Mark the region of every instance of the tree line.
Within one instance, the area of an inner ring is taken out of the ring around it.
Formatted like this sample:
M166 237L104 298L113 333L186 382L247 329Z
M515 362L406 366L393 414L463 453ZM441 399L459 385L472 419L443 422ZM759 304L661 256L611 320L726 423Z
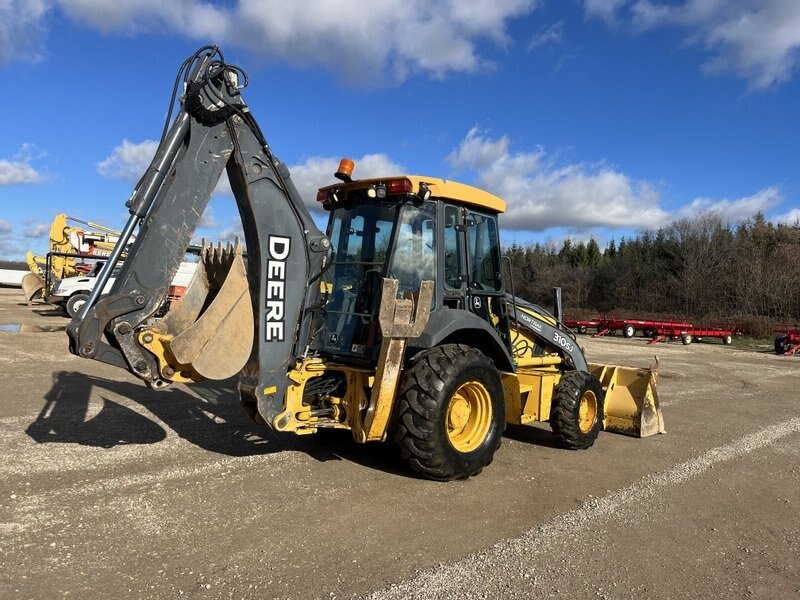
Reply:
M613 240L602 250L593 238L588 243L565 240L561 246L550 243L522 246L515 244L505 250L513 267L515 293L521 297L549 307L552 301L552 287L561 286L566 314L586 316L586 312L645 318L675 318L708 325L737 322L753 335L769 335L775 322L800 322L800 224L772 224L760 213L734 226L724 223L718 214L711 212L692 218L679 219L655 231L648 231L630 239Z
M0 260L0 269L19 270L28 270L28 264L22 261Z

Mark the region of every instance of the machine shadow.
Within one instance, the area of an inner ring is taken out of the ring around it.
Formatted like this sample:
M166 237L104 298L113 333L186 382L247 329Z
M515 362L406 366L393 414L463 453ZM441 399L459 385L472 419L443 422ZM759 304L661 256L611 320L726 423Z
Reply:
M28 426L26 433L38 443L69 443L106 448L129 444L153 444L165 440L167 433L161 424L137 411L109 397L118 396L136 403L151 413L185 440L207 451L230 456L253 456L285 451L301 451L317 461L345 460L375 470L406 477L415 477L402 461L393 443L356 444L348 431L322 430L315 435L304 436L276 432L251 420L239 403L235 377L225 381L192 383L193 395L178 385L158 392L138 383L111 380L76 372L61 371L55 374L51 388L45 396L45 403L35 421ZM94 389L103 400L99 411L89 406Z
M252 421L239 404L234 379L218 382L193 384L194 395L177 386L157 392L137 383L110 380L76 372L61 371L55 374L51 389L45 396L45 403L35 421L28 426L26 433L38 443L70 443L107 448L128 444L154 444L166 439L167 433L160 423L108 396L116 395L136 403L154 415L182 438L205 450L230 456L253 456L289 450L301 451L320 461L335 460L340 458L309 437L277 433ZM93 389L103 399L99 412L90 405Z
M41 305L41 307L32 307L31 310L34 314L44 317L51 317L68 318L66 311L60 307L47 305ZM20 306L28 306L24 303L21 303Z
M517 441L537 446L560 449L564 447L550 429L535 425L518 425L508 424L505 431L504 437Z
M303 452L317 461L343 460L392 475L415 479L419 477L406 466L394 442L357 444L347 430L321 430L315 435L304 436L276 432L251 420L239 404L235 377L224 381L194 383L191 394L178 385L158 392L138 383L106 379L77 372L62 371L55 374L51 388L45 396L45 403L35 421L27 427L26 433L38 443L69 443L106 448L134 444L153 444L163 441L168 435L162 423L170 428L181 438L207 451L230 456L253 456L285 451ZM509 426L504 434L507 438L546 447L560 447L551 431L531 426ZM156 417L161 423L111 397L124 398L137 404ZM93 390L103 401L98 411L96 398L92 401Z

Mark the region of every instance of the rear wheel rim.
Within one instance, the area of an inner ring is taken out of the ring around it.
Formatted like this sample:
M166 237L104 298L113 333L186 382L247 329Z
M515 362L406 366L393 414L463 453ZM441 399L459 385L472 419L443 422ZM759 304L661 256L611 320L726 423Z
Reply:
M446 414L447 438L455 450L464 453L473 451L481 445L488 435L491 426L492 416L492 406L490 393L482 383L475 381L468 381L460 386L450 400Z
M585 434L590 432L596 423L598 414L598 404L597 397L594 392L590 390L586 390L581 397L579 405L578 416L578 425L581 432Z

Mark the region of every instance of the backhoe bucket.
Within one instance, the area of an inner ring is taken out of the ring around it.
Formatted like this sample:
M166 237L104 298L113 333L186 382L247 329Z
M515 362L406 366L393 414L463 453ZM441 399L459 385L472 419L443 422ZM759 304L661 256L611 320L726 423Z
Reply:
M28 273L23 278L21 283L24 296L26 301L29 305L36 296L38 294L43 290L45 283L42 277L39 276L32 273Z
M169 350L178 364L182 365L181 371L188 367L203 378L215 380L224 379L236 374L243 368L251 353L254 335L254 322L251 301L241 247L237 238L235 247L229 244L224 250L221 244L216 247L203 243L199 265L185 293L158 325L158 330L170 337Z
M618 366L589 364L590 371L599 379L606 392L604 425L605 430L637 437L646 437L660 433L666 433L662 414L658 400L657 389L658 368L657 363L647 369L640 369Z

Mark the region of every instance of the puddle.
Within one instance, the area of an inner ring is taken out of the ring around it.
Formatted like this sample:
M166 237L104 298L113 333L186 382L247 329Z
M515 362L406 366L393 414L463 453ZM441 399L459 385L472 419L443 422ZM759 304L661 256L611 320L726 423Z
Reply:
M66 331L66 325L44 325L22 324L0 324L0 332L30 333Z

